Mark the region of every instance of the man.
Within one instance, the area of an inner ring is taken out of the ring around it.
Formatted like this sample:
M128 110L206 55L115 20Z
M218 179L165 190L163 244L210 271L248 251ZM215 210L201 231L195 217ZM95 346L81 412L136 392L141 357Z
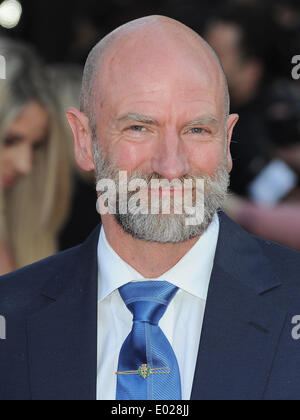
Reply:
M185 223L192 213L174 214L179 190L172 189L172 211L168 214L146 214L121 211L102 213L102 224L84 244L8 276L0 281L0 313L6 321L6 340L0 341L0 399L94 400L99 399L265 399L298 398L300 387L298 339L296 315L300 312L298 277L300 262L299 254L248 235L218 210L225 197L232 163L229 146L237 115L230 115L226 81L217 57L208 45L195 33L181 24L168 18L155 16L137 20L120 28L101 41L90 54L84 75L80 110L68 110L68 118L74 134L76 159L81 169L97 171L97 181L107 178L115 182L120 171L127 171L130 181L146 181L146 188L140 183L141 202L145 202L153 180L192 180L193 203L202 182L205 187L204 213L199 224ZM103 209L105 192L98 185L99 209ZM164 192L151 191L151 203L156 198L163 202ZM126 204L132 209L133 190L128 187ZM119 187L116 195L118 203L124 205L124 191Z

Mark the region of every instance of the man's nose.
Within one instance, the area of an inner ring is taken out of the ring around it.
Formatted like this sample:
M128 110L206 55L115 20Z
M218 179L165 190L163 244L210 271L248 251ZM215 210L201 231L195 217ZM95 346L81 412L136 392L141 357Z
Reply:
M189 173L190 167L187 155L185 151L181 138L176 134L166 136L157 149L155 154L152 159L152 171L160 175L165 179L171 181L175 179L179 178Z
M33 157L32 156L32 151L29 149L25 148L21 150L20 150L18 154L16 155L14 163L15 165L15 169L18 174L24 176L29 175L32 169L32 161Z

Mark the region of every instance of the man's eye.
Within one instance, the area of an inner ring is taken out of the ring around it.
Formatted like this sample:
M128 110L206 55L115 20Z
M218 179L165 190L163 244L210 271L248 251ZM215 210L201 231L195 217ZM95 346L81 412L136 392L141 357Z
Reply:
M142 126L134 125L135 126L131 126L130 129L130 130L138 132L141 132L146 131L146 128Z
M193 133L191 134L201 134L205 132L206 130L202 128L196 127L193 128L192 127L190 131Z

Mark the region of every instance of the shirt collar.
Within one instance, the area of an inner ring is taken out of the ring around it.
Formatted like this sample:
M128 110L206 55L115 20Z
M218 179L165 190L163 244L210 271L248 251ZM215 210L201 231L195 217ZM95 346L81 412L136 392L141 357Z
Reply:
M99 301L103 300L115 290L128 283L133 281L150 280L156 280L167 281L189 293L206 301L213 266L219 234L220 225L218 217L216 213L213 220L207 230L199 239L196 243L178 263L160 277L155 279L146 279L131 266L124 261L113 249L108 242L102 225L98 245L98 269L99 277L98 297Z

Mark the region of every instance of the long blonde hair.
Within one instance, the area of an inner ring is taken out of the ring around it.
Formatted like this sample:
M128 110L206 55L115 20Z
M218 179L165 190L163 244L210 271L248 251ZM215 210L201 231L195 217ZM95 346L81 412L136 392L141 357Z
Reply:
M13 256L17 267L21 267L53 254L58 250L57 243L57 235L65 220L68 213L70 200L70 164L67 151L67 146L63 136L64 131L57 115L55 101L48 89L48 82L45 76L43 67L35 55L24 45L0 38L0 54L5 57L7 79L0 82L0 146L5 132L30 101L34 100L40 104L49 112L50 122L47 144L37 151L32 171L28 176L20 178L12 188L6 192L0 190L0 237L5 238L12 250Z

